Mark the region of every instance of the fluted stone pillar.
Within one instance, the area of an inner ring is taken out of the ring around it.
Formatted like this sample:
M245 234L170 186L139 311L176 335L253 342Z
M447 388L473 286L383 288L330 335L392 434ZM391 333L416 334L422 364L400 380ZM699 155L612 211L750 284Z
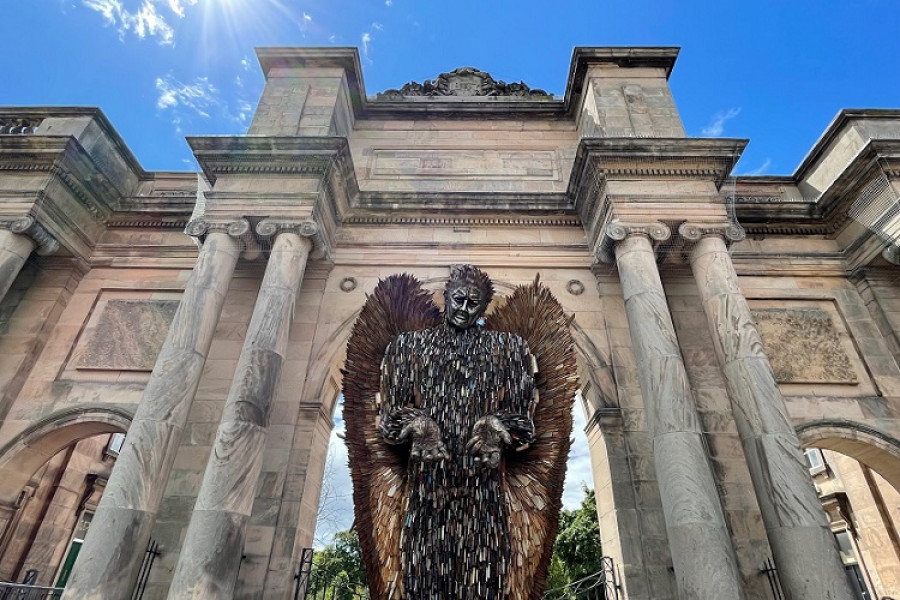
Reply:
M130 597L173 464L234 269L241 250L239 238L249 230L247 221L239 221L228 225L228 232L216 230L207 235L119 455L63 596L67 600L105 599L120 600ZM188 233L202 233L200 229Z
M45 255L51 254L57 250L59 246L57 241L29 215L15 220L0 223L0 302L3 299L33 250L37 247L39 254Z
M284 230L277 234L271 253L211 453L168 595L169 600L205 599L232 599L248 523L261 469L271 408L285 355L295 302L312 244L310 240L291 230Z
M671 553L680 598L694 600L744 599L740 573L702 437L700 421L682 358L649 236L659 240L669 236L668 228L661 224L633 227L612 223L606 234L616 241L615 255L624 296L626 312L653 449L655 466Z
M680 230L685 239L697 241L691 253L691 265L726 382L736 422L780 579L788 600L848 600L855 597L849 587L833 536L815 490L795 432L790 423L785 402L763 349L761 340L722 235L737 239L741 232L730 228L720 228L718 232L706 227L683 225Z

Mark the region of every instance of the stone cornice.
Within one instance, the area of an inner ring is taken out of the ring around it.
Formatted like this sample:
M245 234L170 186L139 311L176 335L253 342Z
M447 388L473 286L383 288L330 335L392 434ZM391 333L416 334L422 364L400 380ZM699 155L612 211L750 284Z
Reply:
M798 181L803 179L811 168L818 163L827 152L832 142L848 127L857 121L866 120L900 120L900 109L841 109L805 157L796 170L793 176L794 180Z
M221 174L270 174L274 173L324 175L337 159L349 160L349 150L346 138L340 137L251 136L186 137L208 181L213 184Z
M43 121L47 119L91 118L110 141L129 168L141 178L148 176L127 145L102 111L95 107L73 107L39 106L21 107L9 106L0 108L0 117L12 117ZM35 138L52 139L69 137L66 135L46 135L39 126ZM15 136L5 136L3 142Z
M593 169L605 177L637 177L653 179L704 179L714 181L717 187L728 177L747 143L746 139L712 138L584 138L580 141L569 185L569 194L574 197L582 182L582 178Z

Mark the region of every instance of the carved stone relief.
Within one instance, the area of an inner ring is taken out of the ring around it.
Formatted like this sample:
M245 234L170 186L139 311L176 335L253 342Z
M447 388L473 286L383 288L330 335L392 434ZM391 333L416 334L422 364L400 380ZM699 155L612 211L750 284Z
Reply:
M823 309L811 307L793 307L789 308L756 308L752 311L777 381L781 383L824 383L855 384L859 382L850 358L844 349L838 332L830 314Z
M83 369L125 370L130 371L151 371L164 340L179 303L173 300L110 300L100 315L92 335L89 339L77 367Z
M390 89L376 95L376 101L401 101L411 97L437 97L446 96L469 97L479 96L492 97L502 97L516 99L552 99L551 95L542 90L532 89L522 82L507 82L494 80L489 73L470 67L462 67L448 73L443 73L433 80L426 80L422 83L410 82L398 89Z

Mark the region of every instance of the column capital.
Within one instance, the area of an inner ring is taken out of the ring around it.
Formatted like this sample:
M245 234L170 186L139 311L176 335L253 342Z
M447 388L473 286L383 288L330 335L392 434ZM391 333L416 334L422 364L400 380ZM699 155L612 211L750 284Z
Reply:
M312 258L322 258L328 254L328 245L322 228L317 221L311 218L303 220L263 219L253 227L247 217L230 221L220 221L194 220L189 222L185 228L185 234L195 238L201 244L210 233L218 232L226 234L238 240L242 245L242 257L248 260L254 260L263 256L271 247L271 243L279 233L290 231L304 238L310 239L313 245Z
M241 244L242 257L248 260L255 260L262 255L259 245L254 235L250 222L245 217L230 221L222 221L192 220L186 226L184 231L188 235L195 238L199 246L202 244L210 233L224 233L233 238Z
M890 243L882 252L882 257L888 262L894 265L900 265L900 248L896 244Z
M301 220L264 219L257 224L255 230L260 241L268 239L274 240L281 232L291 232L310 240L313 246L312 258L324 258L328 253L328 247L322 228L314 218Z
M37 247L37 254L42 256L51 255L58 251L60 244L33 216L27 215L20 218L0 219L0 229L7 229L15 234L27 236L32 239Z
M696 242L707 236L718 236L723 238L728 243L738 242L744 239L746 235L745 231L741 226L736 223L698 223L684 222L678 227L678 232L683 239L690 242Z
M641 235L650 239L654 246L669 239L671 235L671 229L664 223L657 221L636 222L630 221L614 221L606 225L601 241L597 248L597 257L601 262L610 263L615 262L614 248L617 243L633 235Z

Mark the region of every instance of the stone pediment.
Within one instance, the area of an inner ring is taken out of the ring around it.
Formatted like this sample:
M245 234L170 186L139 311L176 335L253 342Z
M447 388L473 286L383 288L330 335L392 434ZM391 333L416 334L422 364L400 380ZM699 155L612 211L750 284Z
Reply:
M448 73L443 73L433 80L426 80L422 83L410 82L398 89L390 89L376 95L376 101L400 101L412 98L433 97L482 97L501 98L505 100L552 100L552 96L543 90L532 89L522 81L509 83L495 80L489 73L470 67L460 67Z

